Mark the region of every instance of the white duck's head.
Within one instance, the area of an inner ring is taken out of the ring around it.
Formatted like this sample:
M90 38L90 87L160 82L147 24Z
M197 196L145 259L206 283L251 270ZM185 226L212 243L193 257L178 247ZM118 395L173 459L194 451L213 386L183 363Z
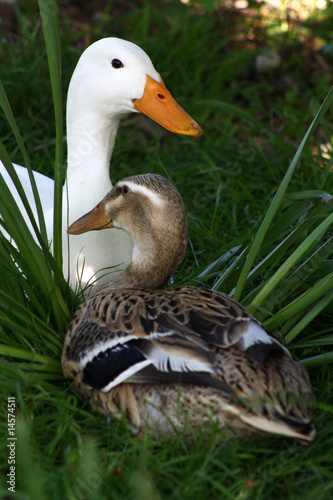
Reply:
M188 234L188 224L184 205L180 194L173 184L164 177L153 174L144 174L126 178L118 182L99 204L95 208L75 222L68 228L68 233L77 235L89 231L110 228L117 228L127 232L133 238L134 248L132 261L125 271L112 280L112 287L159 288L165 285L183 258L187 246Z
M111 119L118 122L121 116L128 113L139 111L147 115L172 132L188 135L197 136L201 135L202 129L176 102L166 88L160 76L146 53L136 45L130 42L116 38L104 38L94 43L85 50L79 60L70 83L68 95L68 117L75 116L73 110L79 107L81 116L93 112L101 118Z

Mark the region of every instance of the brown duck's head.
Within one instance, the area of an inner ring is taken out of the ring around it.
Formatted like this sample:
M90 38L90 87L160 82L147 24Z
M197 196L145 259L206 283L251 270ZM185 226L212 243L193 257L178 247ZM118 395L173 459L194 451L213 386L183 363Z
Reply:
M186 250L188 237L188 224L183 201L178 191L172 183L164 177L154 174L143 174L129 177L121 180L114 187L96 207L71 225L68 229L68 234L81 234L88 231L115 228L123 230L130 234L134 242L134 247L132 261L123 274L123 280L126 275L131 276L131 281L135 275L136 286L143 286L152 288L164 286L181 261Z

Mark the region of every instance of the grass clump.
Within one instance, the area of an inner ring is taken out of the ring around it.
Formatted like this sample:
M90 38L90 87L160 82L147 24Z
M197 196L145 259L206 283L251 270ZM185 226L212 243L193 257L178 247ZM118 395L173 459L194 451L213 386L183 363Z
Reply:
M58 197L63 178L63 143L62 120L66 90L73 67L86 42L110 35L129 39L145 48L176 98L206 131L198 141L169 134L150 122L148 136L140 116L131 116L122 122L112 160L111 175L113 182L132 173L152 171L171 178L184 198L190 222L190 247L172 283L212 287L230 294L250 308L269 329L281 332L294 355L308 366L318 403L317 438L309 448L281 438L239 441L225 437L219 430L206 440L204 429L198 440L190 444L181 438L157 443L148 432L139 439L132 435L124 422L105 419L92 413L64 382L60 366L62 343L71 316L80 300L63 280L60 263L60 217L55 223L55 256L49 250L43 226L43 213L33 222L37 245L4 185L0 180L2 225L14 238L16 246L1 236L0 253L0 348L2 495L7 496L7 397L15 395L17 406L17 498L143 498L268 498L327 498L333 483L331 464L332 434L332 329L331 325L333 280L331 120L332 93L325 68L315 55L328 65L333 57L322 49L332 41L332 31L325 23L325 11L311 28L311 17L295 26L287 36L278 23L245 16L235 10L191 7L175 2L165 2L158 8L150 2L128 11L110 2L97 24L78 30L69 9L51 2L40 1L41 19L27 0L18 8L18 34L1 45L2 86L0 95L5 120L1 121L1 158L10 171L11 160L48 174L56 173ZM269 49L281 53L280 65L261 74L256 68L256 57ZM321 48L309 55L304 28ZM62 79L60 75L60 44L62 51ZM62 32L61 45L58 22L59 18ZM47 65L51 67L51 89ZM307 78L299 77L306 67ZM52 4L56 15L49 16Z

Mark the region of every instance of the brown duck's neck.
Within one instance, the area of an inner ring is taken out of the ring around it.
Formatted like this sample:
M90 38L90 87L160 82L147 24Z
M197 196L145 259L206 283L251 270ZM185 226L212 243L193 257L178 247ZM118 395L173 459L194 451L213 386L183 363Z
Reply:
M132 261L123 272L116 274L111 281L103 285L95 293L104 292L126 288L141 289L159 289L164 288L167 284L177 266L176 264L171 266L170 262L166 262L163 258L159 258L156 254L156 257L149 260L146 258L138 262Z
M140 264L140 266L135 265L132 261L124 271L114 278L110 284L114 289L123 288L132 288L143 289L147 288L154 289L163 288L168 282L172 274L173 270L166 270L164 267L163 262L160 261L159 266L153 265L153 263L147 263L147 265Z
M100 290L114 290L124 288L147 289L159 289L165 287L184 256L187 244L187 226L186 219L181 219L181 223L169 227L164 232L162 237L154 235L153 231L149 232L142 231L136 234L134 238L135 243L133 253L132 261L123 272L118 274L107 284L103 286Z

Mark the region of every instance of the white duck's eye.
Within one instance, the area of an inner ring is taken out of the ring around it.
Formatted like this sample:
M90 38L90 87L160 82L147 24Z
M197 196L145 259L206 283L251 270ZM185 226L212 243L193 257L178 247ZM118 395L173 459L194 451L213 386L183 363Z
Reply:
M123 63L119 60L117 59L113 59L111 63L113 68L118 69L124 67Z

